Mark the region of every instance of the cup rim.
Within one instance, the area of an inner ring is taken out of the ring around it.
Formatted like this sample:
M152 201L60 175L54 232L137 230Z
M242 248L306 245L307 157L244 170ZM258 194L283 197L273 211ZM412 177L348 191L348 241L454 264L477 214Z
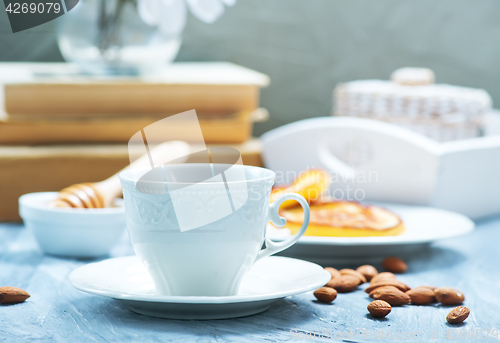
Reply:
M264 176L260 177L242 180L234 181L217 181L203 182L205 181L197 182L187 182L165 181L143 181L147 184L153 185L154 184L161 184L184 185L198 184L213 185L222 183L233 184L237 184L251 182L257 182L275 179L276 173L269 169L261 167L244 165L234 165L222 163L211 163L211 165L235 166L247 169L259 170L268 174ZM133 177L131 169L127 169L119 173L119 178L122 182L129 183L134 183L138 181L137 179ZM206 163L177 163L173 164L169 164L169 166L197 166L206 165ZM152 169L147 167L143 167L138 169L139 170L148 171Z

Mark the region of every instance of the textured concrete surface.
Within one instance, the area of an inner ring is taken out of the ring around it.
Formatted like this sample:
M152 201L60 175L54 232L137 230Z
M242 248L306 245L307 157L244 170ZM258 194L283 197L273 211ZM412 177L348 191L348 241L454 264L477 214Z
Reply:
M500 329L500 283L499 262L500 217L479 223L476 231L467 236L439 242L430 250L414 256L409 261L409 271L398 278L412 286L427 284L456 287L465 293L465 304L472 312L464 325L450 326L444 319L451 308L438 305L426 306L407 306L396 308L384 319L373 319L366 310L370 298L361 290L347 294L340 294L333 304L327 305L316 302L311 292L281 300L264 313L239 319L208 321L184 321L160 319L135 314L116 300L87 294L74 289L66 278L72 270L90 261L64 259L43 255L39 250L32 234L20 225L0 224L0 284L17 286L27 290L32 295L25 303L0 307L0 340L7 342L35 341L40 342L221 342L229 341L250 342L319 341L369 342L381 340L381 334L388 342L395 341L416 342L469 341L474 339L485 342L498 341L492 338ZM132 249L124 236L122 242L116 246L111 256L131 255Z

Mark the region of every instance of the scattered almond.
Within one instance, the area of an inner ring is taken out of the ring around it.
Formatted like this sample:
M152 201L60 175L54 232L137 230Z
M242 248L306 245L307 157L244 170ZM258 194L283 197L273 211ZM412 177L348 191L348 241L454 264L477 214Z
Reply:
M410 303L410 299L409 295L394 287L383 287L377 291L374 295L374 299L379 300L384 300L392 306L399 306L406 305Z
M341 275L351 275L358 278L360 280L359 283L360 284L366 283L367 281L363 274L355 270L351 269L343 269L339 271Z
M450 287L441 287L434 290L434 294L436 298L441 304L446 305L458 305L462 304L465 298L463 294L459 291Z
M399 290L399 289L393 286L384 286L376 288L369 293L369 297L371 298L378 299L380 292L382 292L388 289L393 290L391 289Z
M333 302L336 299L337 295L337 291L333 288L327 287L323 287L318 289L313 293L317 300L324 303L329 303Z
M411 300L412 305L427 305L435 302L436 300L433 290L429 288L421 286L410 290L405 293L410 296Z
M416 305L428 305L438 301L444 305L461 305L465 298L462 292L450 287L439 287L428 285L419 286L413 289L404 283L396 279L395 273L405 273L408 267L406 263L398 257L387 257L382 264L386 272L378 273L377 269L371 265L362 265L355 270L346 268L340 270L330 267L324 268L331 274L331 279L326 286L315 290L314 295L319 302L330 303L336 299L338 293L353 292L359 285L369 281L370 285L364 290L374 300L366 307L373 317L386 317L391 311L393 306L400 306L409 304ZM13 303L25 301L30 295L21 289L10 287L0 287L0 303ZM449 312L446 319L449 324L463 323L470 314L469 308L462 306L458 306Z
M325 267L327 268L323 268L330 273L332 278L338 278L342 275L340 273L337 269L330 267Z
M376 275L371 279L370 283L372 284L381 280L392 279L396 279L396 277L393 273L387 272L383 272Z
M406 272L407 268L408 268L406 263L401 259L397 257L389 257L385 259L384 259L382 263L383 268L389 272L396 273L402 273Z
M351 275L341 275L341 277L332 279L330 281L326 286L331 287L335 289L340 293L345 293L353 291L357 288L359 284L359 280L358 278Z
M27 293L27 292L22 289L14 287L0 287L0 304L14 304L23 302L31 296Z
M371 315L375 317L384 317L388 315L391 311L391 305L385 301L381 300L374 300L369 304L367 308Z
M378 272L376 268L371 265L364 265L357 268L356 271L362 274L366 279L368 281L372 280L372 278L378 274Z
M365 290L366 293L370 293L373 290L379 287L386 286L393 286L399 289L403 292L410 290L410 287L402 282L395 279L384 279L386 280L381 280L376 282L372 284L368 287Z
M470 312L470 310L466 307L462 306L458 306L451 310L446 317L447 322L451 324L456 324L464 322L467 317L469 316Z

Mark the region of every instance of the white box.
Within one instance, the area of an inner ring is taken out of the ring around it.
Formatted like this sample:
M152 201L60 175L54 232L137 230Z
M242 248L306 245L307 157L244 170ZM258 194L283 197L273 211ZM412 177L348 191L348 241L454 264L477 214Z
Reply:
M436 207L458 212L473 218L479 218L500 213L500 139L499 130L491 126L484 131L491 136L439 143L429 138L398 126L369 119L346 117L322 117L295 122L270 131L262 136L263 148L263 155L265 166L277 172L277 183L290 183L295 175L307 169L318 168L328 170L332 175L330 194L336 198L340 198L342 194L350 200L383 201ZM498 118L493 116L491 122L493 126L498 124Z

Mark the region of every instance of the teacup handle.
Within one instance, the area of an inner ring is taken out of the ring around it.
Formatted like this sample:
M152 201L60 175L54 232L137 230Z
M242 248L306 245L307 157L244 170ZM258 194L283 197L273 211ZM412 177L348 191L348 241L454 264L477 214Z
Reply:
M285 201L294 199L299 202L304 211L304 220L301 228L298 233L282 242L277 243L266 237L265 242L266 248L261 250L257 256L255 262L263 258L282 251L288 248L299 240L300 238L305 232L308 226L310 217L310 211L308 203L301 195L294 193L286 193L278 197L270 206L269 211L269 221L277 227L282 227L286 225L287 220L279 215L279 206Z

